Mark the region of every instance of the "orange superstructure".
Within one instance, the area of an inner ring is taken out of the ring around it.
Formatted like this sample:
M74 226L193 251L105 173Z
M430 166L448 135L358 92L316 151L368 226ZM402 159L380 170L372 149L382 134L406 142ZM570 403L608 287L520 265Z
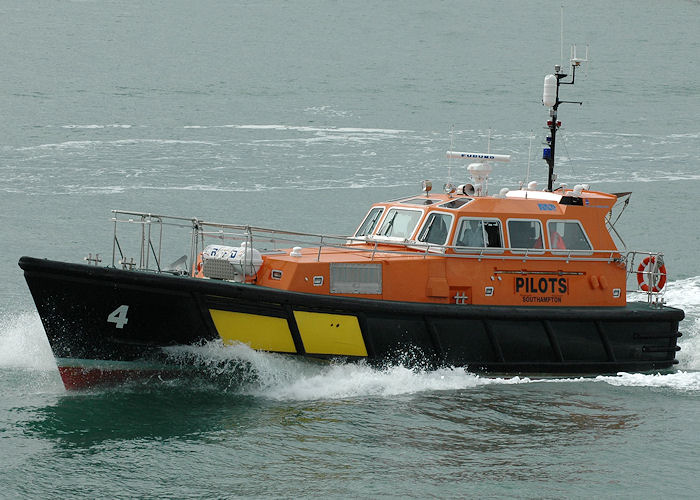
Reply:
M621 256L605 226L605 217L617 200L615 195L583 190L574 197L571 189L561 194L526 191L509 192L502 198L426 194L373 205L367 217L380 213L368 231L361 226L345 247L302 248L295 257L291 253L263 255L263 262L257 274L257 284L278 289L318 294L351 296L397 301L497 305L594 306L620 306L625 304L626 267L620 263ZM380 267L381 287L365 294L360 289L349 293L331 289L331 268L343 264ZM412 218L399 237L382 230L390 217L400 217L404 213ZM471 226L483 233L480 241L466 241Z

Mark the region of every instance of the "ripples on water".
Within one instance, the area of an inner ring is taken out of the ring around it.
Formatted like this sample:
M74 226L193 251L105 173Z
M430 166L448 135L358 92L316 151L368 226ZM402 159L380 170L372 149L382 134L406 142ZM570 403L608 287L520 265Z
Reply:
M514 155L513 164L499 165L491 181L514 189L527 178L528 155L532 153L530 180L542 177L538 149L542 137L533 135L536 151L529 153L530 139L527 132L505 135L485 130L468 130L446 131L427 133L408 130L319 127L282 125L252 125L188 126L159 132L164 136L178 139L152 138L150 128L128 125L63 125L67 129L98 137L12 148L5 147L3 153L8 157L7 182L0 186L0 191L37 195L116 193L132 190L255 192L283 189L311 190L335 188L386 188L399 186L415 188L416 180L427 177L445 182L451 174L459 182L466 180L465 164L444 161L444 151L450 148L474 151L484 150L491 134L492 148L500 153ZM583 179L595 186L618 183L646 183L700 180L694 164L694 153L700 146L700 134L672 134L657 136L617 133L569 133L562 128L558 173L560 181L572 184Z
M459 495L462 487L473 493L537 496L543 484L551 495L627 494L630 487L656 487L652 478L676 481L692 467L662 457L654 459L655 467L639 479L638 455L625 456L624 448L641 445L651 452L664 449L663 433L681 432L685 423L679 417L700 389L698 374L625 375L587 379L485 378L454 370L415 372L399 367L377 370L361 365L318 365L229 347L226 354L254 364L255 378L231 390L207 378L129 384L115 388L66 394L45 383L34 395L10 398L13 429L3 431L7 443L22 441L33 446L51 446L42 465L45 479L37 486L48 488L54 473L75 468L87 477L81 491L90 494L119 494L124 486L118 476L131 477L138 469L137 489L165 496L191 494L196 483L199 493L233 487L237 494L374 496L395 495ZM37 465L21 460L31 450L17 449L18 463L8 471L33 474ZM673 399L675 409L659 418L648 413ZM72 487L59 482L58 493L70 493ZM173 470L187 470L193 477L187 480ZM23 373L25 380L37 379L37 372ZM397 472L407 481L395 481ZM206 346L210 360L212 347Z

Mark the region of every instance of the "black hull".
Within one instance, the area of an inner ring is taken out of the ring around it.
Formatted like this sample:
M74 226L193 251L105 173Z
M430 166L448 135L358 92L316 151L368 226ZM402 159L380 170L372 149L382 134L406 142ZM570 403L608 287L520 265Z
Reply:
M298 321L300 312L323 317L351 318L357 326L358 341L370 362L416 364L427 366L464 366L470 370L498 373L544 373L593 374L666 369L676 363L678 325L684 316L683 311L668 307L652 308L646 304L633 303L621 308L504 307L500 306L444 305L385 301L296 293L249 285L152 273L120 270L22 257L20 262L55 356L59 358L116 361L159 359L165 346L195 344L219 338L221 333L212 317L212 310L281 322L291 336L289 352L317 357L332 357L346 353L309 351L307 338ZM128 317L107 319L123 304L129 304ZM366 357L349 354L348 358Z

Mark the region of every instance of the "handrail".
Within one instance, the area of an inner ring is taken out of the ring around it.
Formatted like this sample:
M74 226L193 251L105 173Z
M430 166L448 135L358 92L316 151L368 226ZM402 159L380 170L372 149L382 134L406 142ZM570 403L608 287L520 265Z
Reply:
M371 260L392 255L425 258L436 253L448 258L511 261L515 260L532 261L614 262L625 266L628 273L633 274L631 265L637 255L664 256L660 252L622 251L615 249L587 250L470 247L454 245L438 245L416 241L378 241L371 238L357 238L353 236L323 234L281 230L252 226L204 221L195 217L183 217L132 211L112 210L114 224L113 267L118 249L121 258L119 263L125 260L123 249L118 247L117 230L118 223L129 223L141 225L141 243L139 269L148 269L150 265L148 256L153 255L158 270L162 269L161 254L164 226L186 228L191 231L190 252L190 262L195 264L198 254L206 244L205 240L213 238L223 241L246 241L251 248L255 244L262 253L281 248L296 246L317 247L316 258L320 261L324 248L354 252ZM151 224L160 224L156 246L151 237ZM272 245L272 249L260 247L268 243Z
M450 245L440 245L410 240L393 241L362 237L309 233L281 230L252 226L203 221L195 217L181 217L133 211L112 210L114 227L112 246L112 268L118 263L123 269L183 274L179 270L163 268L161 253L164 239L164 227L187 229L190 233L189 269L193 274L200 254L211 240L230 241L233 246L242 242L264 254L299 246L316 249L316 261L320 261L325 249L351 253L357 258L365 258L371 262L395 256L403 256L424 259L436 255L452 259L466 259L533 262L581 263L598 262L613 264L625 269L627 277L643 275L644 282L657 284L664 274L663 269L663 253L659 252L615 249L591 250L473 247ZM130 257L126 256L125 237L118 237L117 231L121 224L136 224L139 228L139 250ZM633 287L627 286L626 291L632 293L644 293L650 305L659 306L664 303L663 290L651 285L648 290L637 290L637 279ZM655 264L648 269L638 270L635 262L638 257L653 257ZM250 254L250 262L244 262L243 280L255 283L255 275L247 275L245 269L252 268L253 253L245 252L246 258ZM154 234L151 229L152 224L158 224L160 230ZM152 254L156 269L152 269L150 259ZM584 268L576 271L568 271L585 273ZM263 248L267 243L273 248ZM532 270L524 272L539 272Z
M360 252L382 253L419 256L432 255L432 251L440 251L442 255L451 258L473 258L519 260L546 260L611 261L620 260L620 252L616 250L580 250L542 249L510 248L494 249L490 248L427 244L420 242L401 243L368 241L362 243L372 248L365 248L357 244L346 244L349 238L334 236L297 233L306 236L319 237L319 243L303 242L297 239L281 238L269 239L261 237L256 238L257 242L286 243L290 245L297 243L303 243L313 247L324 247L342 249ZM240 240L244 235L233 233L211 233L201 232L203 236L215 237L221 239ZM446 249L461 251L460 253L442 253ZM335 244L327 241L334 238L344 242ZM408 248L413 250L401 250L385 247ZM597 257L588 257L596 254L601 256ZM279 235L287 234L280 230Z
M663 259L664 254L662 252L634 251L629 251L625 254L626 272L628 276L638 276L641 274L645 279L649 278L648 283L656 284L667 279L668 275L665 271ZM664 301L663 295L665 291L662 283L660 290L653 286L647 285L648 290L640 289L627 290L630 292L644 294L647 298L647 302L651 305L658 306L663 305ZM636 263L635 261L637 256L647 256L644 258L652 258L654 263L649 270L643 269L636 269Z

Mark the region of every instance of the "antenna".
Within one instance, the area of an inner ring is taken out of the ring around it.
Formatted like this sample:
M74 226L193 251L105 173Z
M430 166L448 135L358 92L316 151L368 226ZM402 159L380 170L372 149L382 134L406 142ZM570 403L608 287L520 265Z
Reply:
M446 153L448 158L472 160L476 162L470 163L467 169L472 179L473 184L468 184L458 187L458 192L469 195L476 196L484 196L488 194L488 179L492 169L490 162L510 162L511 155L504 155L488 153L474 153L454 151L447 151Z
M532 148L532 140L534 136L533 132L531 129L530 134L529 146L528 157L527 169L526 174L525 185L527 185L529 181L530 169L531 154Z
M561 6L560 17L560 66L564 65L563 64L563 53L564 25L564 6L562 2Z
M556 139L556 134L562 123L556 119L559 105L563 103L575 103L580 105L584 104L579 101L563 101L559 99L559 93L560 85L564 84L573 85L575 81L576 70L583 63L588 61L588 46L586 46L586 54L584 58L577 57L576 45L572 45L570 62L571 66L571 81L563 81L568 75L562 72L560 65L555 65L554 74L550 74L545 77L542 102L545 106L550 107L550 118L547 122L547 127L550 133L545 142L546 147L543 150L543 158L547 163L549 168L548 175L548 184L547 191L552 192L553 188L553 183L556 178L554 171L554 166Z
M587 44L584 58L578 58L577 55L576 44L571 45L571 55L570 60L572 67L579 67L583 62L589 62L588 55L589 57L589 45Z
M455 126L456 125L452 124L450 130L450 150L454 150L454 130ZM448 158L448 170L448 183L452 182L451 170L452 164L451 158Z

